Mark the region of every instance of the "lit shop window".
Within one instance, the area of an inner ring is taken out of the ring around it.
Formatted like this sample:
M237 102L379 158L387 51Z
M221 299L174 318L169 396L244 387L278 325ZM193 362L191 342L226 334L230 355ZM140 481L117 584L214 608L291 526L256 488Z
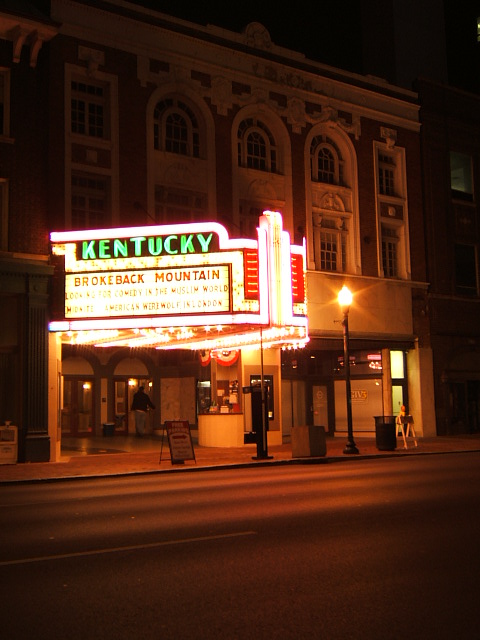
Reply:
M405 376L405 359L403 351L390 351L390 359L391 377L394 379L403 379Z

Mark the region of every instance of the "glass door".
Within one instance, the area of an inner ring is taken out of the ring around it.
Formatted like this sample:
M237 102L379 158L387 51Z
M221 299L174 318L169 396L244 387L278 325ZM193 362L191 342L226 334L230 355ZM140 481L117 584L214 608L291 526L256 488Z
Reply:
M128 380L115 380L115 434L120 435L128 435L128 417L129 407L128 400L129 396L128 391Z
M65 377L63 387L63 407L61 411L61 426L62 434L67 436L80 437L90 436L94 435L93 396L93 380Z

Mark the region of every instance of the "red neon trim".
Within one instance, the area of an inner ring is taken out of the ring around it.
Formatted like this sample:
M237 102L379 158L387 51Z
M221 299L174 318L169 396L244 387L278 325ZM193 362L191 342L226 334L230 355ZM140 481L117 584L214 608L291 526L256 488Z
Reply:
M258 252L254 250L244 250L244 282L245 298L248 299L259 300L259 284L258 261Z
M300 254L291 254L292 289L292 295L293 303L305 303L305 290L304 273L303 256Z

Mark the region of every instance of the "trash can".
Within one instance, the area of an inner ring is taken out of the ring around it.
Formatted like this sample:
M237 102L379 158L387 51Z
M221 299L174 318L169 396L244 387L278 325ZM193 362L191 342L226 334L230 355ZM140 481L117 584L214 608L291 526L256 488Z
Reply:
M374 416L375 423L376 445L377 449L381 451L392 451L396 449L396 439L395 416Z
M114 436L115 427L115 423L111 422L105 422L107 423L103 423L103 436L106 437L110 437Z

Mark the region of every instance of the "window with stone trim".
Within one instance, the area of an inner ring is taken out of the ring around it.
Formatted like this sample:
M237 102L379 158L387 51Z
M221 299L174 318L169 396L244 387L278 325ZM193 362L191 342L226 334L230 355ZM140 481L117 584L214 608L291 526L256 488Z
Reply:
M389 278L397 278L399 273L398 264L398 243L399 241L395 227L392 227L382 223L381 227L382 237L381 241L382 263L384 277Z
M108 84L84 79L72 79L70 87L71 93L71 133L102 139L108 139L110 135L109 126L109 108L108 104L109 96Z
M395 164L395 159L393 155L379 150L378 157L378 187L379 193L383 195L394 196L396 195L395 188L395 173L396 169Z
M238 166L241 167L276 173L278 169L277 154L277 148L274 137L268 127L261 121L256 118L247 118L240 123L237 134L238 158Z
M343 185L343 172L344 164L340 150L333 140L325 135L317 135L312 141L310 148L311 176L312 181L330 184Z
M347 271L347 251L348 225L346 217L327 215L318 213L314 213L313 218L313 245L315 265L316 269L325 271L343 273Z
M386 278L408 279L410 273L410 264L408 238L408 202L407 197L405 149L389 141L374 143L374 153L376 180L376 204L378 227L378 256L379 276Z
M358 232L358 222L356 164L356 154L349 138L344 132L323 124L316 127L306 148L310 185L310 194L312 207L310 235L308 240L309 261L313 269L333 273L354 273L357 268L358 261L355 255L355 237Z
M155 221L159 224L184 223L204 220L207 214L207 197L205 193L169 186L156 185L155 190Z
M183 101L172 97L161 100L156 106L154 110L154 146L155 150L164 151L175 154L197 158L200 158L200 134L198 120L193 110Z
M71 223L72 229L88 229L105 227L108 223L109 217L109 179L104 176L82 173L73 173L71 181Z

